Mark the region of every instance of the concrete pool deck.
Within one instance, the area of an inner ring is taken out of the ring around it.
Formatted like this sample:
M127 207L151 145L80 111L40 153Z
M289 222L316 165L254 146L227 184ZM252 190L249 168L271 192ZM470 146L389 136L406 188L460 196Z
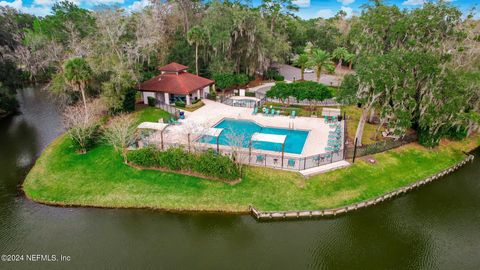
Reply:
M304 157L326 153L325 148L327 146L329 131L333 130L325 123L323 118L299 117L291 118L287 116L265 116L261 113L252 116L253 108L235 107L204 99L204 106L193 112L185 112L185 119L180 120L181 124L170 126L164 131L164 142L168 144L187 144L188 141L187 134L192 134L191 140L204 133L208 128L212 127L223 119L227 118L247 120L252 120L261 125L265 126L289 129L293 126L293 129L302 130L308 130L309 133L301 154L294 154L288 153L288 156L295 157ZM161 141L159 131L150 137L151 142L159 143Z

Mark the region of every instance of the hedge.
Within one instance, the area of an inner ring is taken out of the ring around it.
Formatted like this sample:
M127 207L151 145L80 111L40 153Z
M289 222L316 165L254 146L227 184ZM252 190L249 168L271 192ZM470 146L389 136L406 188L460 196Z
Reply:
M218 155L214 152L210 151L199 153L188 153L182 148L170 148L164 151L161 151L154 147L148 147L130 151L128 153L128 159L130 163L144 167L148 167L165 168L174 171L186 171L195 172L210 177L228 180L237 180L240 176L240 172L238 166L227 156Z
M147 97L148 102L148 106L153 107L155 106L155 98L153 97Z

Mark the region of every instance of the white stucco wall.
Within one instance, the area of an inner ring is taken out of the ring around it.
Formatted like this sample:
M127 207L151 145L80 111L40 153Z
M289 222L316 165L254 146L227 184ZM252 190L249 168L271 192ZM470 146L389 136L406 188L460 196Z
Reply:
M155 98L155 93L153 92L142 92L144 104L148 104L148 97L152 97Z
M203 97L201 98L206 98L207 94L209 94L209 86L206 86L203 90Z

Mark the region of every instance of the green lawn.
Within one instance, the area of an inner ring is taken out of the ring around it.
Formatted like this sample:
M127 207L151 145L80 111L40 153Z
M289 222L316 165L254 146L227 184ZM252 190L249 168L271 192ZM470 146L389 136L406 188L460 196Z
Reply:
M27 196L35 201L58 204L112 207L145 207L181 210L197 210L246 212L250 203L261 210L286 210L319 209L336 207L368 199L426 177L452 165L464 158L461 150L471 149L480 142L478 137L466 143L445 143L436 150L427 150L414 144L374 156L378 163L374 165L368 164L360 159L350 167L305 179L296 173L256 167L248 167L244 179L239 184L231 185L184 175L148 170L138 170L123 164L120 156L107 146L99 146L85 154L76 154L69 139L65 136L61 136L50 145L38 160L26 179L23 187ZM146 118L151 112L143 112L141 116Z
M167 112L157 108L153 107L143 106L139 106L136 110L135 115L138 119L138 123L147 122L157 122L161 118L170 119L170 114Z

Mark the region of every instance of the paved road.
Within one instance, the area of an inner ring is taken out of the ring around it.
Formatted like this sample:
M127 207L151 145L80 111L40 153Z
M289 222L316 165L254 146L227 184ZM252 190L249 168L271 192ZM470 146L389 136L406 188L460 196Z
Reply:
M294 79L296 80L300 79L301 75L300 69L289 65L278 64L276 67L278 68L280 74L285 77L285 80L293 81ZM335 75L326 74L322 74L320 78L320 83L330 86L339 86L341 82L341 78L339 76ZM314 81L316 81L316 77L315 73L305 73L304 76L305 80Z

